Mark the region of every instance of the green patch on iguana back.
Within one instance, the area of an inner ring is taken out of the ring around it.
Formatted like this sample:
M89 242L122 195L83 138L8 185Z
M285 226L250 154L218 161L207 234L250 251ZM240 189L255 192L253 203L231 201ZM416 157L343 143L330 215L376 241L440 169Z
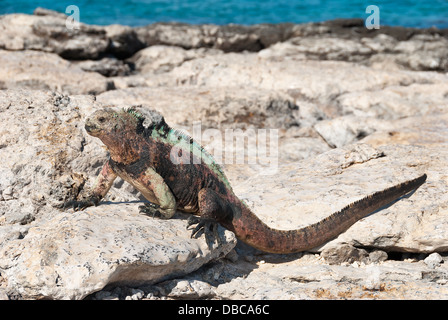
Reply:
M208 166L225 185L230 191L232 188L220 165L215 160L211 154L206 150L190 136L180 130L174 129L169 126L161 115L141 108L139 110L134 106L123 110L124 113L131 115L145 128L141 133L146 137L150 137L156 141L172 146L171 159L175 164L181 158L189 162L182 162L187 163L197 161ZM194 155L192 160L190 155Z
M203 164L207 165L226 186L230 191L232 188L220 165L215 160L212 155L191 137L185 133L179 130L170 128L164 125L158 129L154 128L151 133L151 138L168 144L172 146L171 159L175 164L181 158L187 161L187 163L198 161L198 165L202 161ZM190 157L191 153L194 157Z

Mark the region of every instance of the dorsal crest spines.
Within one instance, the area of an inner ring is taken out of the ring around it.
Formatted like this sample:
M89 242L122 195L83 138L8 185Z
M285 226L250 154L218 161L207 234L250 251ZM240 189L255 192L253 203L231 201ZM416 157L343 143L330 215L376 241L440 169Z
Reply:
M123 108L123 112L124 112L131 115L137 119L142 121L144 120L144 116L138 111L136 106L132 106L128 108Z
M171 129L167 124L163 116L157 111L149 108L142 105L138 105L136 106L132 106L129 108L123 109L123 113L124 112L132 116L138 120L139 124L138 129L138 133L144 134L146 136L150 136L154 130L160 130L166 133Z

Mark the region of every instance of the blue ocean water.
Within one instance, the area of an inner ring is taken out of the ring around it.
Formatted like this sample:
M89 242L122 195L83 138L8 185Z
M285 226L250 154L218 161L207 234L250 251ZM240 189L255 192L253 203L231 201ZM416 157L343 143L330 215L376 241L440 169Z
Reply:
M101 0L92 1L88 0L0 0L0 14L13 13L32 13L36 7L42 7L64 12L69 4L78 6L80 13L80 21L84 23L102 25L115 23L133 26L144 25L155 22L169 22L173 21L200 24L204 23L223 24L234 23L239 24L274 23L289 22L298 23L322 21L338 18L366 18L370 15L365 12L368 5L377 5L380 10L380 25L395 25L423 28L431 27L448 28L448 0L396 0L382 1L343 0L339 1L333 0L213 0L125 0L121 1Z

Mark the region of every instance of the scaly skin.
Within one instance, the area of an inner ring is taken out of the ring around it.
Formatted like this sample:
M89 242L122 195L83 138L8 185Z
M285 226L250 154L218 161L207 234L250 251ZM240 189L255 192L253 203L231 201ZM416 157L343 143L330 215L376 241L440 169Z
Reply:
M177 210L197 214L189 219L189 226L196 224L191 236L196 236L203 232L210 247L217 238L217 223L234 232L239 239L260 250L273 253L291 253L307 250L327 242L347 229L358 220L417 188L426 180L426 175L373 194L353 203L315 224L296 230L280 230L272 229L260 220L234 193L224 173L203 148L189 137L169 127L161 115L154 111L131 109L117 112L111 109L98 110L86 120L85 130L91 135L100 139L106 146L110 155L98 177L92 193L86 198L69 202L76 210L98 204L112 186L114 179L118 176L135 187L151 204L141 207L142 211L161 218L171 218Z

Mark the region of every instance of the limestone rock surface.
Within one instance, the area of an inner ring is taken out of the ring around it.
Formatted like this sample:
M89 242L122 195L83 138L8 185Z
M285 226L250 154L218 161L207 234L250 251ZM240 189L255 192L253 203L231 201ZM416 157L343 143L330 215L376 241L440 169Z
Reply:
M196 270L204 264L226 255L236 245L234 234L221 228L219 234L223 244L210 250L204 239L190 239L190 232L186 228L186 219L172 219L168 221L153 219L139 213L136 204L122 204L108 204L74 213L66 212L57 214L53 218L31 227L24 239L10 241L0 252L0 266L2 273L8 280L8 286L21 295L35 298L68 299L81 299L107 286L123 284L137 286L163 281L170 277L181 276Z
M80 25L80 29L68 30L64 14L38 8L34 15L16 14L0 16L0 227L0 299L54 298L59 299L257 299L442 299L447 296L447 162L448 121L447 30L383 27L379 30L367 30L361 19L342 19L318 23L241 26L192 25L163 22L141 27ZM248 142L261 131L276 131L278 140L269 140L266 146L279 153L271 165L262 164L263 154L242 144L231 145L235 159L221 163L236 193L271 227L291 230L314 223L352 202L426 172L428 181L413 193L355 223L347 232L309 252L287 255L268 255L237 242L230 233L220 230L224 245L208 250L202 237L191 240L184 216L178 213L173 221L160 221L137 213L142 196L128 184L118 178L100 206L76 213L58 208L67 199L89 190L108 154L99 140L86 134L83 120L99 107L127 108L134 105L158 109L169 124L199 138L194 129L200 127L199 142L219 160L226 148L225 132L240 132ZM236 155L245 161L236 163Z
M114 88L114 83L98 73L92 72L86 72L79 67L61 58L55 54L30 50L14 52L12 51L0 50L0 88L5 89L14 89L19 88L39 90L51 90L66 94L98 94L108 90Z

